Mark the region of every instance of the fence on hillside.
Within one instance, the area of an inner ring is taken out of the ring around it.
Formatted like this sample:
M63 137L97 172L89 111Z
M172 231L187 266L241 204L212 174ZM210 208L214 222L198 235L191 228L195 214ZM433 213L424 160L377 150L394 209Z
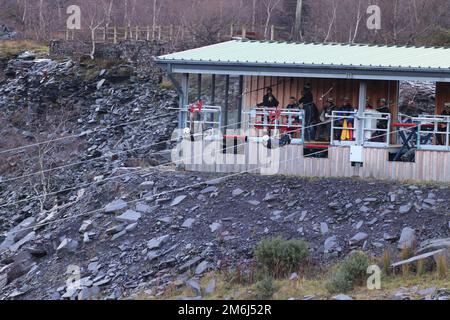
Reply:
M183 41L194 41L199 37L203 37L207 35L209 39L217 39L218 42L228 40L234 37L240 37L255 40L277 40L278 35L285 30L274 25L266 26L260 26L253 28L242 25L232 24L228 30L222 30L214 33L200 32L195 32L184 26L179 26L171 25L165 26L161 25L155 26L128 26L124 27L114 26L103 26L99 27L94 30L85 29L77 30L67 30L56 32L53 36L54 40L77 41L87 41L92 42L93 40L97 43L117 43L121 41L130 40L162 41L175 43Z

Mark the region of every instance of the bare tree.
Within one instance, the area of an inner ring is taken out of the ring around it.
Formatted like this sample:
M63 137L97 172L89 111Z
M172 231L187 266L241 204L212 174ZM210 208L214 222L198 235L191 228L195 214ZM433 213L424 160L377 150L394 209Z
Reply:
M303 0L297 0L296 10L294 28L293 36L294 40L303 40L302 28L303 8Z
M264 0L263 3L266 10L266 19L264 27L264 36L267 40L270 22L272 18L272 15L274 11L277 7L280 4L281 0Z

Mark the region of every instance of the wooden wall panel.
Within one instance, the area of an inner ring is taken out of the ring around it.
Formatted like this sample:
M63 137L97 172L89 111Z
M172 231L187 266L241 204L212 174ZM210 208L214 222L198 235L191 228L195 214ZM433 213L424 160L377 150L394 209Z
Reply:
M312 85L315 102L321 110L325 102L320 98L332 88L334 88L327 97L331 97L335 100L337 105L341 105L345 97L350 98L354 106L358 106L359 100L359 80L336 79L300 78L264 77L249 76L245 78L245 82L251 85L245 85L247 89L245 95L248 96L246 100L245 111L261 102L268 86L272 87L274 94L280 102L281 106L285 107L289 101L289 97L293 96L299 99L303 88L306 83L310 83ZM379 99L384 98L391 101L391 109L396 118L397 112L398 90L398 81L368 81L368 96L372 105L376 106Z
M388 162L388 149L364 148L364 166L360 168L351 166L350 159L350 147L332 147L329 151L329 158L325 159L308 158L303 156L303 147L291 145L280 149L280 169L278 174L308 177L351 177L358 176L362 178L370 178L403 181L429 181L450 183L450 152L440 151L416 151L416 163ZM247 164L233 164L233 155L224 155L219 152L215 154L217 163L213 165L201 164L194 148L189 158L192 164L186 164L186 170L191 171L218 172L223 173L239 173L247 171L251 173L261 173L260 165L248 162L250 151L255 152L255 148L261 148L261 145L250 148L250 143L246 149ZM256 157L268 157L274 151L263 148Z
M450 103L450 83L437 82L436 87L436 113L440 115L443 111L445 103Z

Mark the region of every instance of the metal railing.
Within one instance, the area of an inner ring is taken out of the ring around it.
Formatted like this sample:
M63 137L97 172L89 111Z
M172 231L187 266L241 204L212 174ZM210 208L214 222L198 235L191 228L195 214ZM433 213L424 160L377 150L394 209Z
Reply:
M357 131L359 122L356 118L357 112L355 111L333 111L332 114L327 116L331 121L331 135L330 139L331 145L338 146L342 146L357 145Z
M378 147L383 148L388 147L390 143L391 121L391 115L387 113L381 113L371 110L364 112L363 118L359 116L357 111L333 111L332 115L327 116L331 122L331 135L330 140L332 145L337 146L353 146L361 142L363 146L372 147ZM358 135L362 133L362 140Z
M189 108L192 106L186 106L185 109L181 110L181 119L184 119L185 134L191 135L195 135L201 137L206 140L214 140L221 139L222 135L221 126L222 128L222 108L219 106L202 106L201 110L195 110L193 111Z
M422 150L450 151L450 116L437 116L439 115L429 116L425 115L425 116L416 117L412 118L413 123L417 124L417 149Z
M266 136L281 138L282 135L289 135L290 137L291 144L295 144L299 145L304 143L305 131L304 122L305 114L303 110L299 109L282 109L258 107L252 109L250 112L246 113L249 117L248 125L249 129L249 140L251 141L262 142Z
M390 145L391 119L391 114L387 113L382 113L375 111L366 111L362 120L364 121L363 134L364 139L363 141L363 145L369 147L387 147Z

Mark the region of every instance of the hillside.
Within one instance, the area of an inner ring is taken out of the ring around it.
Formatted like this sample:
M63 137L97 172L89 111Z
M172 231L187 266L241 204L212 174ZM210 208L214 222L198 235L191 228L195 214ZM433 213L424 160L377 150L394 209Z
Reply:
M309 246L310 266L321 276L355 250L361 250L377 260L386 252L392 252L392 261L403 260L397 245L408 242L413 250L431 240L450 238L450 192L447 185L405 184L354 179L305 179L281 176L257 176L242 174L231 177L178 171L170 160L170 151L174 144L172 134L177 124L178 99L176 93L159 82L160 70L150 67L151 72L138 72L144 66L128 61L117 61L56 58L30 52L14 53L5 60L3 72L5 79L0 81L0 135L8 138L0 140L0 299L109 299L183 297L187 285L192 298L206 294L200 283L229 271L250 272L254 263L254 248L262 239L280 236L286 239L304 239ZM440 280L435 283L443 288L429 296L435 299L449 297L450 282ZM288 294L298 299L307 294L317 298L328 298L327 294L298 290ZM79 274L80 287L70 288L70 279Z

